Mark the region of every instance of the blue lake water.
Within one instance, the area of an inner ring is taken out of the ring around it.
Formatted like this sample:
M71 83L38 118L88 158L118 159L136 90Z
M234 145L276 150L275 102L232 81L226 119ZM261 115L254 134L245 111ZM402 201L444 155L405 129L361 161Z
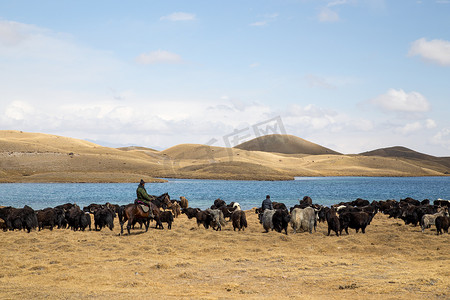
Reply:
M210 206L216 198L221 198L227 202L238 201L245 210L259 206L268 193L271 197L272 201L283 202L289 207L298 204L298 199L302 199L306 195L310 196L316 204L329 205L344 201L352 201L358 198L373 200L399 199L409 197L419 200L427 199L434 200L439 198L450 199L450 177L302 177L292 181L235 181L211 180L170 179L165 183L149 183L145 185L149 194L158 195L168 192L172 199L177 199L181 196L185 196L189 201L190 206L204 209ZM101 184L83 183L7 183L0 185L0 205L7 206L22 207L26 204L35 209L40 209L66 203L76 203L81 207L94 203L102 204L108 202L121 205L133 202L136 197L136 190L138 183L107 183Z

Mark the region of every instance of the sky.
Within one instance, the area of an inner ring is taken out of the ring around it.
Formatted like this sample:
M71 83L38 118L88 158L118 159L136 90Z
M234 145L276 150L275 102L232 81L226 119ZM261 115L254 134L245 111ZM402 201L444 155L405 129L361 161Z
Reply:
M352 0L140 1L43 1L0 0L0 129L53 134L92 141L104 146L115 147L135 145L161 150L184 143L230 146L264 134L283 133L294 135L342 153L353 154L391 146L402 146L434 156L450 156L450 0Z

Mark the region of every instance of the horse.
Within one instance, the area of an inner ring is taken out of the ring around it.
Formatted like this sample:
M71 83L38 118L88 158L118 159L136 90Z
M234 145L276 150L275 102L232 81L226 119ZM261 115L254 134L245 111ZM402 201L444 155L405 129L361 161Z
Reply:
M161 209L165 210L169 208L172 208L172 202L170 201L170 197L168 193L165 193L159 196L150 195L151 199L152 198L151 202L157 206L159 208L163 208Z
M121 227L121 231L120 235L123 235L123 225L128 219L127 227L127 231L130 235L130 230L132 225L134 221L139 219L144 220L145 227L147 232L148 231L150 219L155 219L156 223L162 225L159 219L160 209L150 202L150 208L148 212L144 212L140 205L141 204L132 203L134 204L129 204L121 207L121 211L119 214L119 219Z

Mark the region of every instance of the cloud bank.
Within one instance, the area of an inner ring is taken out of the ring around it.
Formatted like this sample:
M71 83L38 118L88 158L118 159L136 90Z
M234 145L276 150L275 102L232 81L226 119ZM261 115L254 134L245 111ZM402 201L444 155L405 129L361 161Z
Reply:
M235 95L241 93L226 86L197 96L198 91L185 95L184 78L170 77L180 70L175 65L185 63L182 55L165 50L135 52L131 57L138 55L133 62L121 60L114 53L87 47L68 35L32 25L8 21L0 21L0 56L2 60L2 71L0 75L0 128L56 134L71 137L106 142L117 145L136 145L160 148L165 148L181 143L206 143L214 139L219 141L217 145L224 145L221 137L280 115L287 132L344 153L353 153L388 146L391 141L395 145L409 145L412 133L419 135L416 140L450 149L448 141L449 130L440 128L426 113L431 109L430 101L417 91L406 92L401 89L390 89L369 102L385 112L406 113L415 113L419 116L413 121L400 118L391 123L378 120L379 115L371 118L324 107L306 96L298 94L291 102L269 101L264 103ZM311 74L299 79L323 95L338 91L344 83L329 77ZM265 63L256 62L247 68L257 72L266 67ZM270 21L276 18L276 14L263 17ZM208 83L203 86L208 87L209 78L199 76ZM179 15L171 20L183 19ZM172 73L166 69L177 69Z
M183 63L183 60L180 55L168 51L162 50L158 50L147 53L143 53L139 55L136 59L137 62L141 64L178 64Z
M196 20L196 15L191 13L181 12L174 12L174 13L164 16L161 17L160 20L177 21L191 21Z
M408 54L411 56L419 56L428 61L444 66L450 66L450 41L436 39L428 41L427 39L422 38L413 42L411 46Z
M430 104L428 100L421 94L417 92L413 91L408 93L401 89L389 89L386 93L379 96L369 101L374 105L380 108L386 112L404 112L408 113L421 112L426 112L430 110Z

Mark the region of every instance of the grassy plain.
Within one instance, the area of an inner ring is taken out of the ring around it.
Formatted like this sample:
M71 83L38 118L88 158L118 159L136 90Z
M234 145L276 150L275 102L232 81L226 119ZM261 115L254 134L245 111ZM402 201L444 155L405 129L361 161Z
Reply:
M244 232L233 231L230 223L220 232L197 227L195 219L188 220L185 214L176 219L171 230L157 230L151 227L148 232L138 229L133 230L130 236L118 236L120 227L116 218L114 230L75 232L67 229L34 231L29 234L25 232L0 232L0 287L0 299L187 299L410 299L450 299L450 235L437 236L434 228L421 233L419 227L404 226L401 220L390 219L378 213L364 235L353 231L340 237L326 235L326 224L320 223L316 232L292 234L292 228L286 235L275 232L264 233L253 210L248 210L247 215L249 226Z

